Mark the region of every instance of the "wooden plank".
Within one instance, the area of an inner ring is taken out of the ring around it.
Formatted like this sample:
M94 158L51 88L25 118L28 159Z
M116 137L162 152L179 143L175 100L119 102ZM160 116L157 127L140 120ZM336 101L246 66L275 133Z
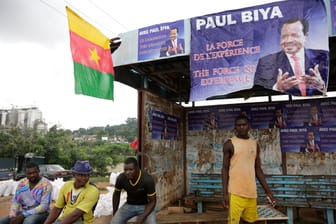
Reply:
M157 223L160 224L182 223L191 223L212 222L217 222L226 223L227 219L227 213L228 212L225 211L221 212L214 212L196 213L192 213L172 214L162 213L158 213L157 218Z
M224 211L215 212L193 213L168 214L167 211L162 211L158 212L157 217L157 222L160 224L184 223L191 223L212 222L216 222L227 223L227 210L222 210ZM287 216L274 208L268 205L258 205L258 211L259 217L258 221L287 220L288 218Z

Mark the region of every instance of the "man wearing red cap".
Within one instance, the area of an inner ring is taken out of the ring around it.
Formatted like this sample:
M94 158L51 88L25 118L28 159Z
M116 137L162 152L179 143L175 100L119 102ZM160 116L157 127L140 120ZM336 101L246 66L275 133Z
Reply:
M58 223L63 224L73 223L76 224L82 223L87 224L94 222L93 210L98 201L99 197L99 192L98 188L89 182L90 175L93 171L88 161L77 161L75 165L72 169L74 180L66 182L61 188L56 202L54 207L51 212L44 224Z

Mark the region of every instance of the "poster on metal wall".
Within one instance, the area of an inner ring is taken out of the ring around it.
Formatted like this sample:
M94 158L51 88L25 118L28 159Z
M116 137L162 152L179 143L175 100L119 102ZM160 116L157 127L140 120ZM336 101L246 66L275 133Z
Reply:
M190 101L198 101L210 99L215 96L220 96L237 91L251 88L255 85L296 96L306 96L321 95L326 92L328 84L329 61L328 28L326 10L323 0L292 0L272 3L235 10L227 11L191 18L190 78L191 82Z
M185 44L185 39L184 20L180 20L178 21L158 24L147 27L142 28L138 30L138 61L157 59L162 58L182 55L186 53Z
M158 110L152 109L151 112L151 123L152 139L173 140L180 140L181 134L180 135L179 119L176 117L165 113Z
M336 99L319 99L321 100L299 101L295 101L287 103L277 103L247 104L243 106L239 105L225 105L210 107L205 107L189 109L187 113L188 119L188 131L207 130L230 130L234 129L234 120L239 115L247 116L250 121L252 129L260 129L275 128L280 129L280 143L282 151L287 152L325 152L336 151ZM319 143L315 150L306 150L307 143L309 140L311 145L315 141Z
M333 36L336 36L336 0L330 0L330 4L331 20L331 31Z

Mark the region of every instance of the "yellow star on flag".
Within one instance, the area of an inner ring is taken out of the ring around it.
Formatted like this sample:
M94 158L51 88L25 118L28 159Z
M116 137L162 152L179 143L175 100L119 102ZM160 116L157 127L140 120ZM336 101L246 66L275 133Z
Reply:
M112 60L110 45L110 39L103 34L99 30L83 19L68 7L66 9L70 33L70 44L73 61L75 84L75 93L104 99L113 100L114 98L114 70Z
M94 50L90 49L89 48L90 55L90 59L91 61L95 61L98 66L98 63L100 59L99 54L98 56L97 51L95 47Z

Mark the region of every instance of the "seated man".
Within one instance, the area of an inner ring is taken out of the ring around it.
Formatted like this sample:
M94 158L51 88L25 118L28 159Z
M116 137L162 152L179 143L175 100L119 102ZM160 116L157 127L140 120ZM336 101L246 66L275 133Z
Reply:
M117 178L113 195L112 204L113 202L113 216L111 224L122 224L127 223L128 220L137 215L137 219L136 223L156 224L156 212L155 214L156 197L155 184L152 176L146 172L141 170L136 159L132 157L128 157L124 162L124 172L120 174ZM124 190L127 192L127 199L126 203L119 208L120 199L121 191Z
M65 183L60 190L57 200L54 207L51 212L44 224L59 223L65 224L68 223L83 224L94 223L94 219L93 212L94 208L98 201L99 197L99 191L97 187L89 182L90 175L93 171L88 161L77 161L72 171L73 172L74 180L69 181ZM57 218L60 216L59 220ZM60 215L62 211L62 215Z
M0 224L32 224L43 223L49 214L51 199L52 190L52 186L50 182L46 178L39 176L39 169L38 165L33 163L28 163L25 168L25 172L26 178L25 178L19 182L14 195L13 198L8 217L0 218Z

